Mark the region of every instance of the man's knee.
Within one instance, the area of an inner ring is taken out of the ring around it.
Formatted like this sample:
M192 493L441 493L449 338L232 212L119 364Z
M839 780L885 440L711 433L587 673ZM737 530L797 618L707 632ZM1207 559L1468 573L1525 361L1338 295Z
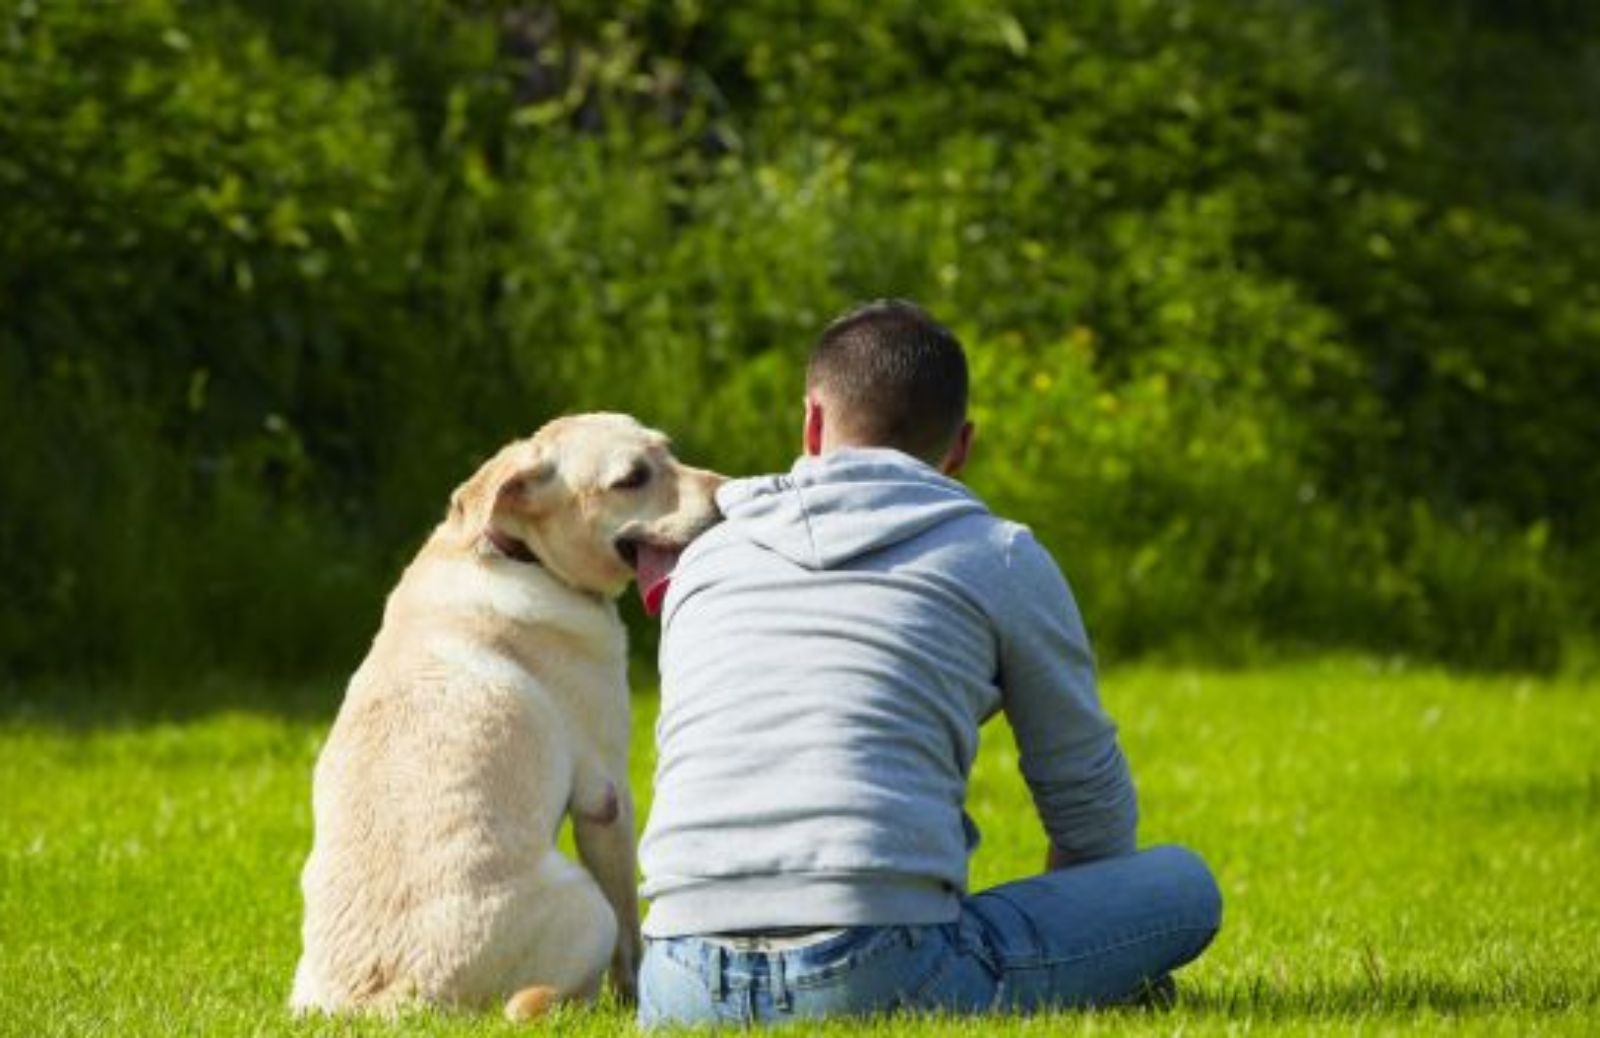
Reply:
M1222 895L1212 871L1200 856L1187 848L1175 845L1163 845L1151 848L1144 852L1158 864L1162 874L1170 884L1187 917L1186 925L1196 929L1219 930L1222 922Z

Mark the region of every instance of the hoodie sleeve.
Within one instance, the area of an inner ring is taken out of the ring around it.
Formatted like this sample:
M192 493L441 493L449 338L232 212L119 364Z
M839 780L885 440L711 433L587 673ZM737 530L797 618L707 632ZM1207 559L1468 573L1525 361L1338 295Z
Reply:
M998 606L1001 702L1017 740L1021 768L1046 831L1056 848L1071 860L1092 859L1134 851L1138 801L1128 766L1116 738L1116 727L1099 703L1093 659L1084 625L1068 585L1051 556L1024 527L1013 527L1006 549L1006 581Z

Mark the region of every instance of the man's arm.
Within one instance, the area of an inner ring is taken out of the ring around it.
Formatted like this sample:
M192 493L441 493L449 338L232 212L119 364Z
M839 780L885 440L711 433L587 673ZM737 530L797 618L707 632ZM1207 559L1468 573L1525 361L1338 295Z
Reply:
M1051 557L1025 529L1017 528L1008 544L1006 594L998 609L1002 704L1017 740L1021 769L1050 842L1048 868L1134 851L1137 822L1137 798L1129 770L1116 737L1116 727L1100 706L1092 654L1082 620L1067 584Z

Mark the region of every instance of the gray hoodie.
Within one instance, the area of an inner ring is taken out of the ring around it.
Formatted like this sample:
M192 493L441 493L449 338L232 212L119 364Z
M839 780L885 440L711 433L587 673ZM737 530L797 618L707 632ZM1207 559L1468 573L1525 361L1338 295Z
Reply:
M1045 829L1059 850L1082 859L1130 852L1134 846L1137 800L1113 725L1098 703L1091 651L1076 604L1056 565L1025 527L996 518L967 488L906 455L887 449L852 449L797 461L790 474L729 482L717 497L727 520L694 542L678 564L663 608L662 693L654 803L641 846L644 896L653 900L644 933L655 937L797 927L941 923L956 918L978 832L962 808L981 723L1003 708L1017 736L1021 766Z

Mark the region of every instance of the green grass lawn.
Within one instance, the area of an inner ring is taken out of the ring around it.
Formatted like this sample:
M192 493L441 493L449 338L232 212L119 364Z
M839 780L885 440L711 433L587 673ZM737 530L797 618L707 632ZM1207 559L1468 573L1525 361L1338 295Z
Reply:
M1214 863L1227 901L1225 929L1210 954L1180 976L1182 1006L1172 1013L1129 1011L1004 1021L903 1021L826 1028L855 1033L1181 1033L1485 1028L1506 1033L1600 1033L1600 684L1469 678L1342 660L1233 673L1148 668L1113 672L1104 684L1142 787L1144 842L1182 841ZM322 1033L486 1034L513 1031L495 1015L413 1015L397 1022L292 1021L283 1008L298 942L297 872L309 843L309 769L337 698L338 686L267 689L216 683L135 697L62 686L0 691L0 999L0 1035ZM1005 731L987 731L972 808L986 836L972 873L979 886L1035 869L1042 846ZM542 1027L566 1034L627 1033L632 1024L619 1010L565 1011ZM653 697L637 698L635 790L647 803Z

